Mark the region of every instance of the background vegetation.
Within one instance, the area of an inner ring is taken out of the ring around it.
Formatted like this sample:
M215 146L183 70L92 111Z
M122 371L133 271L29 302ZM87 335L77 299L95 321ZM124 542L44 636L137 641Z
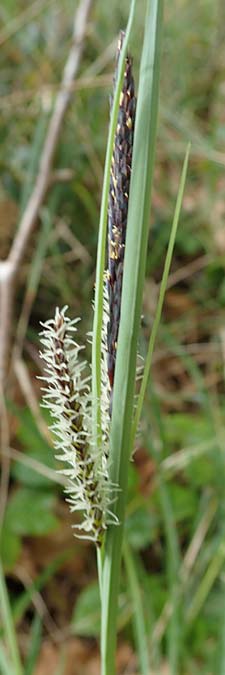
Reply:
M131 569L143 598L154 673L225 673L225 599L224 576L225 548L225 467L224 456L225 422L224 376L225 342L224 305L225 301L225 12L223 0L172 0L165 8L160 110L152 219L150 232L140 351L144 356L154 314L186 141L193 143L182 214L145 409L138 450L130 467L129 495L126 530L130 548L126 551L120 599L118 672L138 673L133 626L136 605L132 596ZM38 322L52 316L56 305L69 304L71 316L82 316L81 333L91 329L97 236L112 77L116 38L127 17L128 2L97 0L92 13L86 45L71 104L59 139L50 189L20 272L13 323L14 337L23 344L22 356L17 355L9 398L11 465L9 493L3 528L2 551L20 647L30 662L30 673L41 675L48 673L99 673L97 642L100 616L94 548L73 538L71 522L60 485L52 469L56 468L44 411L39 409L40 386L35 376L40 372ZM51 108L70 45L74 0L43 0L30 4L19 0L3 0L0 11L1 78L0 89L1 120L0 255L6 258L19 217L26 205L34 181ZM135 72L144 16L144 1L140 5L132 45ZM26 316L31 312L26 330Z

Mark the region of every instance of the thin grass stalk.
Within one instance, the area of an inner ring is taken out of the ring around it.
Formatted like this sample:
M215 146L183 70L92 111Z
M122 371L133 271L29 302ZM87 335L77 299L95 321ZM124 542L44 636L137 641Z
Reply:
M37 613L33 620L29 637L29 650L24 669L24 675L33 675L37 662L41 646L42 634L42 626L43 622Z
M0 603L2 620L4 629L5 635L9 649L13 666L13 672L17 675L23 675L22 665L20 659L20 658L14 625L12 617L8 594L4 577L4 575L1 563L0 564Z
M0 643L0 669L1 675L15 675L15 671L13 670L12 669L11 665L10 665L5 653L4 648L2 643Z
M182 203L189 157L190 145L188 145L184 161L177 197L174 215L164 267L160 291L147 354L145 361L145 366L135 415L132 427L132 444L134 444L136 433L140 419L147 387L157 333L159 326L169 273L174 247L179 219ZM174 521L168 491L159 472L159 495L164 518L168 549L168 574L171 587L171 595L174 601L174 609L177 605L177 574L180 560L179 553L179 548L176 533L176 529ZM177 614L174 610L169 629L169 660L171 671L173 675L177 672L178 652L178 645L176 639L178 631ZM146 672L142 669L146 668L145 661L141 665L141 672ZM158 463L157 453L154 453L156 459ZM125 556L125 563L128 571L126 559ZM143 656L141 652L142 661Z
M133 607L133 620L137 651L139 657L140 675L151 675L150 670L147 635L145 618L144 615L142 597L135 561L127 541L124 541L123 548L123 553L130 591Z
M51 230L53 217L45 207L41 214L41 228L38 236L36 249L35 250L30 268L30 272L25 292L21 314L17 325L16 338L16 344L14 348L14 356L20 356L22 350L30 315L31 309L37 293L47 248L49 241L49 235ZM54 203L56 200L56 193L53 192ZM53 202L52 198L49 203Z
M167 252L164 267L159 296L157 304L156 312L151 333L147 355L146 357L144 371L134 419L132 427L132 444L134 444L137 430L140 421L143 405L146 390L150 372L155 343L160 322L166 289L169 272L172 259L178 224L182 205L185 184L187 172L190 149L190 144L188 144L184 160L177 197L173 220Z
M20 202L20 215L22 216L26 207L29 198L31 193L38 170L39 163L44 142L47 130L47 126L48 124L51 111L51 107L50 105L47 111L43 108L38 119L34 134L33 143L32 141L29 163L27 170L26 177L22 187Z
M103 577L101 649L102 652L102 675L115 675L116 624L122 542L126 500L128 467L131 451L131 427L133 412L137 346L145 270L151 199L151 191L154 161L158 103L160 52L162 26L163 0L147 1L144 42L141 60L133 155L133 168L131 181L124 268L121 314L115 374L111 433L111 481L120 487L113 509L120 523L116 528L109 527L106 535Z
M166 437L162 418L157 398L153 389L151 389L151 404L158 428L160 436L161 446L161 452L154 447L154 442L151 442L151 454L155 461L157 466L158 488L159 498L165 530L167 549L166 554L169 595L173 608L172 614L170 618L167 634L167 656L171 675L176 675L179 671L179 657L181 649L180 630L181 621L180 614L181 601L179 590L179 573L181 562L181 556L175 518L168 488L162 473L160 461L166 446Z
M199 585L191 603L187 611L186 618L186 622L188 626L192 625L196 619L201 610L212 587L224 566L225 558L225 535L223 531L221 539L217 547L215 554L210 562L206 571Z
M224 675L225 671L225 612L223 612L221 630L221 632L219 644L219 662L218 675ZM224 586L222 589L223 594L224 596ZM223 587L224 583L222 580Z
M64 562L68 560L68 552L65 551L57 556L44 570L29 586L28 588L21 593L17 600L14 601L13 610L13 620L15 625L18 626L23 619L26 612L31 604L33 595L38 591L40 592L48 582L48 581L52 579L54 575L62 566ZM71 554L72 557L72 551Z

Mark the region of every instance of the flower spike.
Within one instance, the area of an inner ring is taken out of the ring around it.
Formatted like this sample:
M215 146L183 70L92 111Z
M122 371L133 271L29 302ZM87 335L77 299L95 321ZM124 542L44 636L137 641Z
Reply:
M54 420L52 428L55 438L56 457L68 466L61 472L68 477L67 498L71 511L80 511L83 516L82 522L74 527L84 533L81 537L93 540L97 545L101 545L104 533L108 522L111 518L109 507L112 500L112 490L109 484L107 464L108 446L108 420L106 406L106 395L104 406L104 423L102 451L97 453L92 441L91 410L92 404L89 381L90 377L85 375L87 363L78 359L81 349L75 341L74 336L78 319L71 321L66 314L67 306L60 311L57 307L54 319L42 324L43 328L41 339L44 349L41 356L45 363L45 369L44 406L48 408ZM103 371L105 357L103 355Z
M111 166L110 185L108 207L108 269L107 273L108 281L107 285L109 301L108 344L108 374L111 392L111 398L110 409L112 406L112 402L115 366L120 317L122 291L124 258L130 184L132 160L134 129L135 122L136 100L134 92L134 81L132 71L132 58L127 54L125 61L124 79L121 93ZM114 79L114 88L116 84L118 63L124 37L122 30L118 41L117 56L117 64Z

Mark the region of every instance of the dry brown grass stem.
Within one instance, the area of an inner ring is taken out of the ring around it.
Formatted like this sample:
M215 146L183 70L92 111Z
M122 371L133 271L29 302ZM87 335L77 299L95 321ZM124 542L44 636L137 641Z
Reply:
M0 327L0 385L2 389L6 381L6 377L10 340L10 328L13 305L14 289L18 271L23 259L28 242L37 220L40 208L44 201L49 184L49 179L52 168L53 160L65 114L71 98L70 88L78 71L83 50L85 35L86 37L88 18L94 0L81 0L74 17L72 45L64 69L61 84L54 105L40 161L39 168L34 187L18 227L8 258L0 264L0 314L1 318Z
M2 457L2 466L0 492L0 526L3 521L8 490L10 467L8 417L5 402L5 387L7 380L7 374L10 350L11 334L11 324L17 275L23 260L29 239L36 224L40 209L44 201L50 182L54 157L64 118L66 112L72 96L72 86L74 79L77 74L81 60L89 15L94 0L81 0L74 17L72 44L64 69L60 86L56 97L45 140L39 164L39 168L32 192L20 222L7 259L0 263L0 442Z
M47 84L47 82L38 89L36 88L21 90L15 90L6 94L0 94L1 110L6 110L13 105L22 107L31 102L39 104L40 100L42 102L55 96L58 86L51 82ZM111 73L104 73L94 76L82 76L68 86L68 85L63 88L71 93L83 90L111 87L113 74Z

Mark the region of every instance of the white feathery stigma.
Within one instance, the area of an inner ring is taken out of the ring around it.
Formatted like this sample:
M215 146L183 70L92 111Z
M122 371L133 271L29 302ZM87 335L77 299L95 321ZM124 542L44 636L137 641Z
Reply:
M106 333L108 317L106 297L104 303L104 315L102 335L101 391L102 435L102 447L97 449L93 441L92 432L92 399L90 387L90 368L87 376L88 363L79 359L82 348L75 342L74 335L77 330L76 325L79 319L70 320L66 314L67 305L60 311L57 307L54 319L49 320L42 324L41 340L43 347L41 357L45 363L43 405L49 409L54 422L51 428L55 436L54 444L57 458L67 466L61 472L68 477L67 498L71 511L79 511L82 517L81 522L74 527L81 532L80 537L95 541L96 545L101 545L104 533L109 523L117 524L116 517L111 513L110 508L115 490L110 483L108 473L108 452L110 419L109 410L109 399L107 369L107 351Z

